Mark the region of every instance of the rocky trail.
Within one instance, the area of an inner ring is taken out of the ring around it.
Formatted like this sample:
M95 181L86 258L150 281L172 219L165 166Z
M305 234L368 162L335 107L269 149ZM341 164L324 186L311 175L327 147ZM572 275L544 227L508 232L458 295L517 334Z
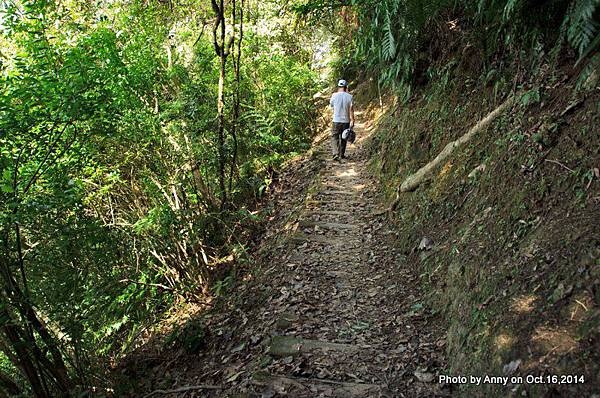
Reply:
M445 343L441 316L432 314L420 292L417 272L394 247L395 232L378 213L377 185L366 169L366 162L359 145L349 149L349 159L340 163L329 160L328 139L324 138L313 150L312 156L286 176L289 182L299 179L296 190L303 188L306 194L301 202L291 200L298 192L284 193L282 208L272 222L263 247L263 272L238 288L227 315L217 315L209 320L209 347L188 361L176 360L180 365L162 372L172 381L168 387L153 391L155 395L183 396L314 397L423 397L448 396L451 392L437 381L445 366Z

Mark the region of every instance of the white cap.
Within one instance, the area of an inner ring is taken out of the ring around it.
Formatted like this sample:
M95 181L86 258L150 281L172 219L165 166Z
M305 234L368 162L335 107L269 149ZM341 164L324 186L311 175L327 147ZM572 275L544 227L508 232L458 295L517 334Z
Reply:
M348 84L346 80L342 79L338 81L338 87L346 87Z

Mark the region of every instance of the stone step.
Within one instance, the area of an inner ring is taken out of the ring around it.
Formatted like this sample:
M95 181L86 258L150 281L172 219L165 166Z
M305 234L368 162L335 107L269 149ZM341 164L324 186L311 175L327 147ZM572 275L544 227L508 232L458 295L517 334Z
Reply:
M319 192L316 194L331 195L348 195L355 196L359 193L357 191L343 190L324 190Z
M344 181L343 183L339 182L324 182L322 185L324 191L332 191L332 194L337 194L358 195L364 192L365 186L364 184L357 181L353 182Z
M353 209L357 207L364 207L366 206L365 202L348 198L346 199L334 197L328 198L326 197L321 199L310 199L305 202L307 208L311 208L315 211L324 205L338 208Z
M333 246L340 247L348 246L348 242L343 242L338 239L333 239L330 237L318 234L311 234L299 233L297 232L289 237L289 241L293 243L301 243L312 242L325 244Z
M329 215L334 216L351 215L349 211L333 210L332 210L316 210L307 214L307 216L319 216L323 215L325 216Z
M335 177L329 177L321 182L325 188L334 188L344 190L353 189L352 187L365 183L362 179L357 178Z
M270 347L269 345L268 354L275 357L282 357L298 355L311 352L316 350L331 351L350 353L360 350L359 346L347 344L333 343L323 341L299 338L291 336L275 336L271 338Z
M329 222L324 222L309 220L299 220L298 224L300 228L309 228L318 227L323 229L346 230L356 230L360 228L357 224L349 224Z
M272 375L265 372L258 372L253 375L253 384L265 387L264 396L268 394L280 394L286 396L301 398L313 398L319 396L358 398L359 397L392 397L391 392L384 386L374 384L354 382L345 382L333 380L313 378L305 378L276 375Z
M319 234L308 234L296 232L287 239L292 244L301 245L305 243L311 244L312 243L323 245L326 247L330 247L346 251L350 250L361 249L364 244L360 238L361 237L352 237L345 239L336 239L332 237Z

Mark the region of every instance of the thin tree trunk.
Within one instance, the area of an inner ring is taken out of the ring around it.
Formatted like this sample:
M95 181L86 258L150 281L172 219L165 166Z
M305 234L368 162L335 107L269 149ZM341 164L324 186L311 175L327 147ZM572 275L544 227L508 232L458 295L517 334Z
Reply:
M220 58L219 84L218 85L218 107L217 105L219 126L218 127L218 147L219 169L219 184L221 192L221 207L224 208L227 201L227 195L225 183L225 135L224 126L225 122L224 107L224 87L226 58L223 53Z
M37 369L33 359L26 348L27 344L21 337L18 328L12 324L14 322L5 308L0 313L6 322L2 327L2 331L8 343L14 352L14 355L9 355L14 365L19 368L29 383L33 392L36 397L49 397L48 391L44 388L44 384L41 379L43 377Z
M225 142L225 124L224 103L225 75L226 61L229 54L229 50L233 42L233 35L226 44L226 25L224 9L224 0L220 0L219 5L215 0L211 0L211 4L216 15L216 20L213 29L213 42L216 54L220 57L219 79L218 88L217 106L218 116L218 138L219 184L221 192L221 209L225 208L227 201L226 179L225 172L226 165L225 162L226 153ZM220 26L220 38L218 32Z
M239 36L237 42L237 48L234 52L234 66L235 86L234 95L232 129L231 129L233 142L231 167L229 179L229 191L232 191L233 180L235 172L237 168L238 142L237 130L240 113L240 87L241 79L240 75L241 55L241 48L243 39L244 19L244 0L241 0L239 18ZM236 15L236 1L233 0L233 22L235 25Z
M2 327L2 331L13 350L18 361L15 365L19 367L29 381L36 396L49 396L44 373L48 374L59 391L66 393L70 390L71 385L65 365L55 339L48 331L37 315L28 298L20 288L10 270L10 266L7 260L2 262L1 266L5 292L2 296L2 309L0 313L0 317L4 319ZM51 361L36 340L33 331L42 339L43 345L49 353ZM20 319L15 319L9 311L9 305L16 309Z
M20 388L7 374L0 370L0 390L4 390L7 394L12 396L16 395L21 394L21 390Z

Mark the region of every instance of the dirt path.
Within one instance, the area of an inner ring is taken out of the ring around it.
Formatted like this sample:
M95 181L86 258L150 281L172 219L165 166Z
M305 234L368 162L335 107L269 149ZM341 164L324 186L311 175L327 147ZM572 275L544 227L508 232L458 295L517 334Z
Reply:
M266 250L268 254L263 273L239 291L236 303L231 304L229 315L211 320L210 329L215 331L208 348L197 359L199 366L177 372L172 388L195 384L217 386L221 390L201 389L178 392L177 396L344 397L422 397L446 396L450 393L436 382L445 365L443 331L438 319L429 312L419 292L416 272L393 247L395 233L382 219L373 215L377 209L377 187L367 170L360 149L349 148L350 160L340 163L329 160L327 140L323 140L306 164L311 182L304 200L292 208L280 211L281 224L273 222Z
M437 384L437 374L443 363L443 342L437 329L428 325L423 304L415 287L416 279L400 254L392 249L394 232L372 215L377 209L376 188L359 153L350 149L350 159L342 163L327 161L322 168L298 222L299 227L283 262L292 278L280 287L284 301L279 305L276 326L268 351L270 355L283 360L274 364L272 374L264 379L268 382L265 391L296 396L430 396L443 394ZM325 142L319 150L327 152Z

